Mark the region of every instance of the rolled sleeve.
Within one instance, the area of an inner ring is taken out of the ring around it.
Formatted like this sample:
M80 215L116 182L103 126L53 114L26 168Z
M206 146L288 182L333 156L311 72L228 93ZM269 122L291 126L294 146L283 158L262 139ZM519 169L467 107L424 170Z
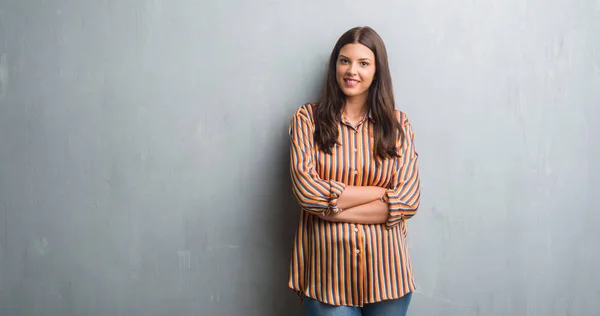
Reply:
M403 113L400 114L404 134L404 137L397 142L398 151L402 156L395 158L391 189L386 190L386 197L390 213L386 226L389 228L393 227L403 220L413 217L416 213L420 204L420 181L418 161L418 154L414 145L414 134L411 124Z
M327 215L339 212L338 203L338 199L347 186L343 183L331 180L324 180L320 178L315 169L313 136L314 128L307 115L306 108L302 107L296 112L289 125L290 148L290 168L293 192L297 200L302 208L310 213L318 215Z

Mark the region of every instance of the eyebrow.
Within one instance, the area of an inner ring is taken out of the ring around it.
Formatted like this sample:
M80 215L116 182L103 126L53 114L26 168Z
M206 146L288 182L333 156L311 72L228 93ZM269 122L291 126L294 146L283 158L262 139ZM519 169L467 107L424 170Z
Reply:
M340 54L339 57L342 57L348 59L352 59L342 54ZM371 61L371 59L367 58L361 58L357 60L366 60Z

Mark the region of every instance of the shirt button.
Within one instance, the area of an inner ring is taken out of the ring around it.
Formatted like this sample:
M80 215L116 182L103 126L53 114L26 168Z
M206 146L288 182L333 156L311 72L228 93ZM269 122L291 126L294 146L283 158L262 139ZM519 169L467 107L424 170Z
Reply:
M359 172L356 170L354 170L354 174L357 174Z
M355 148L354 147L353 152L357 152L357 149Z
M360 252L360 250L358 249L356 249L356 253L359 254Z
M360 231L359 230L359 229L355 227L354 230L356 232Z

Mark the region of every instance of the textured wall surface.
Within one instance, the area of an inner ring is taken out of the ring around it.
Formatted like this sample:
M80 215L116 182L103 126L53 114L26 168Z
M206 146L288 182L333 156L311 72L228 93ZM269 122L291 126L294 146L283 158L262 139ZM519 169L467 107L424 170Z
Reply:
M34 315L300 315L295 294L286 289L288 261L298 209L289 184L287 124L295 108L318 97L328 55L339 35L355 25L371 25L381 34L388 46L398 108L406 112L414 126L421 163L423 202L419 214L409 221L409 246L419 288L413 297L410 315L481 316L528 315L596 315L600 307L600 246L600 201L600 4L599 0L413 1L257 1L61 0L0 0L0 315Z

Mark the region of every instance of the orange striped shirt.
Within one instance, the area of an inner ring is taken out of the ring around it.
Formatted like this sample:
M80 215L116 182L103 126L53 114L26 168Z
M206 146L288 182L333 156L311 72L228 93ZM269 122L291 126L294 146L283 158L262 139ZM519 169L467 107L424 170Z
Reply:
M330 155L317 150L313 140L314 125L313 114L314 105L305 105L296 111L289 125L292 189L301 207L301 212L294 243L290 267L289 286L298 293L332 305L359 306L384 300L398 298L416 289L406 239L406 220L416 214L420 200L420 184L417 159L418 155L413 145L414 134L409 121L404 113L395 110L406 136L402 139L398 136L397 147L401 157L376 161L373 155L373 124L377 124L370 114L354 127L341 117L339 125L339 145L334 146ZM365 224L337 223L323 220L315 215L339 212L337 201L347 185L354 186L374 186L385 187L390 213L388 221L383 224Z

